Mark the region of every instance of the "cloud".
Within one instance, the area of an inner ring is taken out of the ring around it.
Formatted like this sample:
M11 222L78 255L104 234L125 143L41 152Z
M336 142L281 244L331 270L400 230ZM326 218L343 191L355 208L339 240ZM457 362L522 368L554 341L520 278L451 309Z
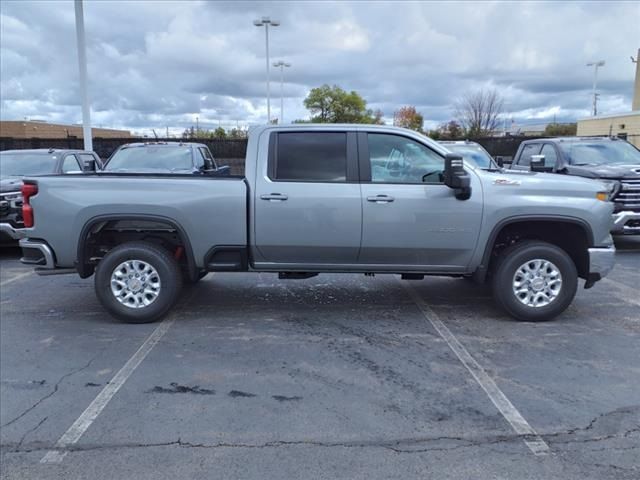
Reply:
M454 101L467 91L493 85L504 95L507 112L519 121L571 120L588 115L593 71L584 64L598 58L608 62L599 72L600 112L609 113L630 110L634 68L629 59L640 45L640 4L629 2L299 2L192 2L144 1L136 2L84 2L93 118L97 124L140 130L169 127L177 131L191 125L197 118L207 128L263 123L266 119L264 28L253 27L252 20L268 14L282 23L270 29L271 61L283 59L294 65L284 73L285 121L309 116L302 102L309 89L327 82L362 94L372 108L380 108L388 119L401 105L415 105L431 127L452 118ZM3 1L0 17L1 119L35 118L72 123L81 121L73 1L53 2ZM272 116L279 116L280 73L272 70Z

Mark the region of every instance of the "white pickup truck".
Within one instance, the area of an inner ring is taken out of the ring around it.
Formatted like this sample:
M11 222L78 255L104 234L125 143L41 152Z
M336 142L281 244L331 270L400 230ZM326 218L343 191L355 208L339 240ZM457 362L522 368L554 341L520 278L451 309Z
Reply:
M462 157L416 132L393 127L365 125L295 125L258 127L250 133L244 177L231 177L103 172L72 176L45 176L25 179L23 213L26 237L21 242L24 263L32 264L43 274L76 272L83 278L95 275L95 290L103 306L116 317L135 324L160 319L175 304L184 281L193 283L210 271L277 272L282 278L303 279L324 272L400 274L404 279L419 279L427 275L470 277L479 282L491 281L497 302L516 319L536 321L551 319L565 310L574 297L580 276L588 289L612 269L615 251L610 234L613 205L602 182L573 177L463 165Z

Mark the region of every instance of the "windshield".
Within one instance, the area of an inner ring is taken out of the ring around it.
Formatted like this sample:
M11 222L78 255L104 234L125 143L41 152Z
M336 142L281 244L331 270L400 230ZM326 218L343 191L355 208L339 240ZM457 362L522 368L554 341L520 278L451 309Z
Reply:
M491 157L480 145L446 144L445 147L453 152L458 153L463 156L464 161L471 163L479 168L486 169L495 167L495 166Z
M567 157L570 164L577 165L612 164L640 164L640 151L630 144L623 141L580 141L578 142L559 142L558 144Z
M0 175L5 176L22 176L48 174L54 173L57 157L56 155L48 154L20 153L0 153Z
M122 149L116 152L107 164L104 171L147 169L158 169L174 171L177 170L191 170L193 165L192 160L191 148L182 146L172 147L159 147L148 146L144 147L131 147Z

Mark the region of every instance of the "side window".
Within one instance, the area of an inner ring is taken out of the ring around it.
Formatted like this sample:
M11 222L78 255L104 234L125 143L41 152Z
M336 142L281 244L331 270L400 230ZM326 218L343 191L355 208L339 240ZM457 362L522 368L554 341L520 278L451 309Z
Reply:
M62 173L68 173L74 171L80 171L82 170L78 161L75 155L67 155L63 161L62 168Z
M371 181L375 183L408 183L412 184L433 183L443 183L444 158L427 147L409 138L391 134L376 134L368 133L368 139L369 153L371 165Z
M347 134L339 132L292 132L290 133L278 133L275 158L275 180L330 182L345 182L347 170Z
M533 144L529 144L525 145L519 158L517 164L519 166L529 166L531 161L531 156L539 154L541 146L538 142Z
M554 146L550 144L544 144L540 154L545 156L545 167L557 166L557 160L558 160L556 151Z
M199 147L198 149L200 153L200 157L202 158L202 165L204 165L206 169L215 169L216 165L212 155L211 154L208 148L203 147Z

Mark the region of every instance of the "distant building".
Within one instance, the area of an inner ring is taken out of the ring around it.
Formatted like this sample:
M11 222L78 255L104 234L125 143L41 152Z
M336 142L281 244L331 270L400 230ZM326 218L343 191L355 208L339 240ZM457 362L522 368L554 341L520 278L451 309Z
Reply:
M640 110L622 114L596 116L578 120L577 125L577 136L616 136L626 140L640 148Z
M631 112L612 115L600 115L578 120L577 125L577 136L616 136L626 140L640 148L640 50L639 48L636 58L631 60L636 64L636 68Z
M30 138L57 139L73 137L78 138L83 138L83 130L81 125L70 125L49 123L44 121L32 121L0 121L0 137L20 139ZM92 128L92 136L95 138L126 138L131 137L131 132L127 130L123 130L103 128Z

